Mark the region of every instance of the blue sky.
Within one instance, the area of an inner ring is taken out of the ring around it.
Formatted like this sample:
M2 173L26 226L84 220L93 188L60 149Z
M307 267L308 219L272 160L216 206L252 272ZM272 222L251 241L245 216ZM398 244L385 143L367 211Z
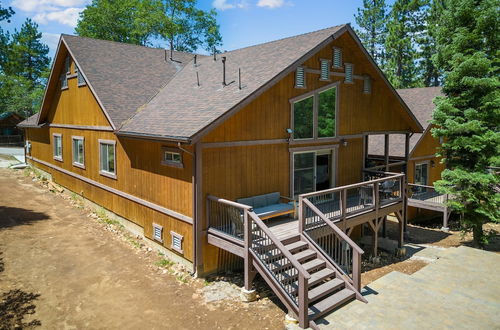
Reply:
M198 7L207 10L215 7L218 12L218 21L220 25L223 42L222 50L230 50L321 29L327 27L350 22L354 25L354 14L357 8L362 5L362 0L233 0L198 0ZM16 13L10 23L2 22L3 28L11 31L15 28L19 28L28 16L37 22L43 34L43 41L48 44L51 49L51 57L55 50L60 33L73 34L79 14L91 0L2 0L2 6L11 6Z

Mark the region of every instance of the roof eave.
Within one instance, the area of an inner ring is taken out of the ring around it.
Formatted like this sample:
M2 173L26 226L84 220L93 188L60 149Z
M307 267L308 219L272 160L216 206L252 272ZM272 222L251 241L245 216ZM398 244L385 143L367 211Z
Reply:
M151 140L171 142L177 142L187 144L192 144L192 140L188 137L176 136L167 136L151 134L143 133L132 132L122 131L117 131L114 133L118 136L122 136L127 138L131 138L147 140Z

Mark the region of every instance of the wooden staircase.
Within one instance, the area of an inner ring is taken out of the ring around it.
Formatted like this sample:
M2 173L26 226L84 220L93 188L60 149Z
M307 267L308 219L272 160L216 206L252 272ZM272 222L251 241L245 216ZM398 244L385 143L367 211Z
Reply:
M279 282L270 285L278 296L283 294L283 289L288 292L290 300L300 302L299 295L300 286L299 275L294 269L293 263L299 263L310 276L307 282L307 318L309 322L305 324L313 328L317 328L314 321L329 312L355 299L359 294L338 270L305 238L299 234L280 241L293 260L281 253L273 253L272 245L262 245L255 250L254 261L254 267L268 282L273 280ZM299 305L299 310L305 307Z

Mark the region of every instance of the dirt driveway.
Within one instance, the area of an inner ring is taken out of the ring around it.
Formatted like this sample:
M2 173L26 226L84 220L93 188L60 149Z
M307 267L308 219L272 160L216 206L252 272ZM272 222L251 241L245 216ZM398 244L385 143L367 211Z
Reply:
M284 313L275 304L237 303L213 305L207 304L198 294L203 281L196 281L184 284L168 273L158 272L158 267L154 265L155 256L149 256L103 228L101 224L87 216L87 211L73 207L66 199L40 188L20 171L0 169L0 329L21 326L25 328L36 327L56 329L221 329L282 329ZM10 318L9 324L4 322Z

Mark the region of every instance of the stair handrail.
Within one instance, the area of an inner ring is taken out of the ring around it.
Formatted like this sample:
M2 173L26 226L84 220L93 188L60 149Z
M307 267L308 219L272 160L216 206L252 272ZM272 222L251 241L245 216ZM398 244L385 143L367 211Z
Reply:
M301 202L305 204L318 216L333 230L336 235L344 241L351 247L354 252L352 263L352 284L356 291L357 290L356 294L360 296L361 286L361 257L365 252L346 234L336 225L329 219L310 201L306 198L301 198ZM349 277L342 269L327 253L320 249L330 262L340 271L343 276ZM318 245L310 237L306 231L305 226L301 225L302 230L301 234L308 238L316 245ZM306 220L302 211L300 215L300 219L301 223Z
M248 211L248 214L252 219L259 227L271 240L276 246L291 263L306 279L310 279L311 275L307 271L286 248L282 242L274 235L264 223L257 215L254 211Z

